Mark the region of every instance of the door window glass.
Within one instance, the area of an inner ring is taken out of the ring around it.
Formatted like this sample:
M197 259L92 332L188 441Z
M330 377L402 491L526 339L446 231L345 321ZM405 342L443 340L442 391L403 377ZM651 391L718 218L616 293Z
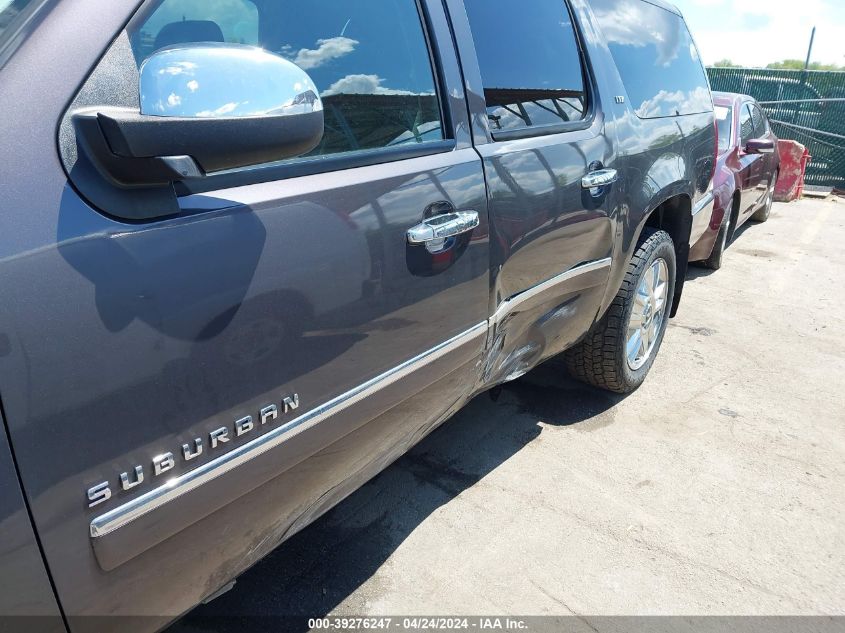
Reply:
M325 132L321 145L308 156L317 156L442 140L444 136L432 65L420 15L414 0L196 0L163 0L130 35L138 64L160 48L176 44L213 41L260 46L292 61L308 73L320 91L325 113Z
M513 129L583 120L586 115L586 99L583 73L578 44L571 18L564 0L531 0L530 10L511 0L465 0L466 7L483 80L488 116L492 131Z
M657 118L707 112L713 108L708 81L696 47L682 18L677 14L642 0L592 0L591 4L608 44L635 112L642 118Z
M755 133L755 137L758 138L764 137L767 133L767 127L765 118L762 112L758 106L754 104L750 104Z
M747 143L747 142L753 139L755 135L754 124L749 106L747 104L742 107L740 118L740 132L743 148Z
M136 57L141 61L157 50L171 45L205 41L236 43L254 45L259 45L258 30L259 21L257 6L249 0L216 0L212 2L197 0L164 0L133 35L132 42Z

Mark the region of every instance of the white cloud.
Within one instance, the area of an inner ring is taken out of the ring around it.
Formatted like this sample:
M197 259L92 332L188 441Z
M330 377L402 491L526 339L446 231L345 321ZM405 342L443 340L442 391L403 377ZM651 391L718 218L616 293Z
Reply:
M330 61L344 56L354 51L359 42L353 39L345 37L333 37L335 38L321 39L317 40L318 49L300 49L293 60L299 67L305 70L313 69L323 65Z
M197 112L195 116L200 117L209 117L207 118L223 117L235 111L241 105L245 103L231 102L223 105L214 110L206 110Z
M352 74L344 77L335 82L326 90L321 93L321 96L328 96L340 94L358 94L381 95L411 95L418 94L409 91L386 88L381 85L384 81L380 76L372 74Z
M193 76L193 71L197 69L197 64L191 62L178 61L172 62L169 65L159 69L157 74L164 75L172 75L170 76L186 75Z
M705 87L700 87L691 92L680 91L672 92L661 90L654 98L644 101L636 111L641 118L650 118L674 115L675 111L680 109L681 104L690 111L703 112L713 108L709 92Z

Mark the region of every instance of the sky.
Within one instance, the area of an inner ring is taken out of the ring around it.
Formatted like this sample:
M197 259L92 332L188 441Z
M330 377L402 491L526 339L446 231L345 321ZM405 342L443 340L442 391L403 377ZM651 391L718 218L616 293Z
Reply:
M710 64L725 58L744 66L762 66L785 59L805 59L812 26L818 27L811 61L845 65L845 0L670 0L683 12L700 49L705 63Z

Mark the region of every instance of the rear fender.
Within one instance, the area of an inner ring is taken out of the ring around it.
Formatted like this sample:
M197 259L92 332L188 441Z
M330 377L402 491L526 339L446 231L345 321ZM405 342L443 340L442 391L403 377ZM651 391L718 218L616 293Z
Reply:
M625 238L617 241L613 265L599 316L603 316L617 294L627 272L628 264L631 260L638 246L646 226L666 230L672 238L675 245L677 267L675 291L670 316L675 317L682 293L687 269L690 246L689 242L693 220L692 205L687 186L681 181L676 181L659 192L641 215L632 218L630 209L622 208L622 214L626 219L624 228Z

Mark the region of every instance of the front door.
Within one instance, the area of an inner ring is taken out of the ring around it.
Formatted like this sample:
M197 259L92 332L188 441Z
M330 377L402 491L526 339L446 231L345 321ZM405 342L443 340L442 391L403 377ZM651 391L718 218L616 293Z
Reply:
M309 2L166 0L146 4L97 63L135 3L65 3L44 18L38 38L29 40L3 70L0 103L12 118L36 111L42 128L62 125L62 159L70 180L55 155L56 139L42 135L8 139L0 149L5 181L28 182L30 165L39 165L38 186L17 188L3 196L9 229L0 233L4 297L0 318L5 346L0 363L3 402L21 475L60 601L68 616L108 613L178 615L211 593L385 464L473 390L473 368L485 341L489 287L486 193L481 160L472 147L458 66L441 3L410 0L313 0ZM160 47L208 40L256 45L288 58L311 75L325 106L325 137L309 157L179 183L179 213L165 219L128 222L121 202L136 194L97 183L95 198L88 195L94 176L83 168L73 142L67 144L66 107L91 66L97 65L73 106L132 105L139 64ZM407 232L423 221L459 212L479 223L448 240L410 242ZM360 429L451 373L449 385L375 437ZM75 47L78 34L66 24L98 24L87 36L100 38L99 46ZM49 93L27 90L27 77L62 75ZM74 627L108 628L108 622L71 619ZM75 50L74 55L56 57L54 50Z

